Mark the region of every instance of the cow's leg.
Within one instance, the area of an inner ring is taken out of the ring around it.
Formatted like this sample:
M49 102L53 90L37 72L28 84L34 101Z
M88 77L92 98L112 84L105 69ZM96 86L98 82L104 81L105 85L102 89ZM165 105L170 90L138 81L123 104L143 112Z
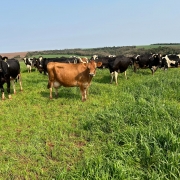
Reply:
M154 75L154 70L155 69L151 68L152 75Z
M114 72L112 72L111 75L111 79L110 83L112 84L114 76Z
M9 99L12 99L10 92L10 80L8 80L7 83L7 90Z
M23 90L22 85L21 74L18 74L18 78L20 87L21 92Z
M52 99L52 95L53 87L52 89L53 85L53 81L52 83L49 79L48 83L47 88L49 88L50 92L50 97L48 98Z
M52 99L52 91L53 91L52 87L48 88L50 89L50 99Z
M118 72L114 71L115 80L116 86L118 84L117 81L118 76Z
M153 76L155 72L158 68L159 67L152 66L151 70L152 74Z
M81 86L80 89L82 97L82 100L83 102L86 101L87 97L87 87L85 87Z
M14 79L12 79L11 82L13 89L14 94L16 94L15 83L14 84Z
M55 95L57 99L58 96L58 88L55 88Z
M1 88L2 97L2 100L5 100L4 89L2 84L0 88Z
M126 79L127 79L126 70L124 73Z
M136 74L137 69L136 65L134 63L134 71Z

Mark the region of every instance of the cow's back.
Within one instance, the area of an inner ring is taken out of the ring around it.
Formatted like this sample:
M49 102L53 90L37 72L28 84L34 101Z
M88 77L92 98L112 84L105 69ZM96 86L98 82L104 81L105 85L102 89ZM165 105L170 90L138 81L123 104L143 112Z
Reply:
M115 59L113 67L115 70L119 70L120 72L121 73L125 72L131 63L131 59L128 57L122 56L120 56Z
M89 76L86 69L87 69L86 64L82 63L77 64L65 63L49 62L47 65L47 69L49 77L49 80L52 82L56 82L60 83L60 85L67 87L80 86L81 84L81 83L89 81L88 80Z

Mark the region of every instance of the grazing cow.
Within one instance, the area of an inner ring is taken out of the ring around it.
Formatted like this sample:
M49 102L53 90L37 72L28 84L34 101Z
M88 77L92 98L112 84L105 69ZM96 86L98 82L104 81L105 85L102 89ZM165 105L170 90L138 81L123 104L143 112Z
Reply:
M179 67L180 65L180 54L176 55L174 54L170 54L168 55L164 55L162 58L162 69L163 67L165 71L166 70L169 68L174 67Z
M27 57L23 58L25 64L27 68L29 73L31 73L31 71L33 67L37 68L37 59L35 58L25 58Z
M101 65L101 62L97 63L93 60L88 63L79 63L75 64L69 63L64 63L50 62L47 64L47 68L49 79L47 87L50 89L50 99L52 99L52 89L54 86L56 97L57 95L57 91L60 86L69 87L79 87L82 95L82 101L85 101L87 98L87 90L90 85L92 79L96 72L96 68Z
M63 57L57 58L59 57L53 58L43 58L41 55L38 60L38 64L39 64L37 67L37 68L41 74L43 71L45 76L47 73L47 65L49 62L53 62L66 63L73 63L75 64L83 61L82 58L76 57L75 56L67 58L68 57Z
M142 55L138 55L134 57L131 58L133 61L134 72L136 72L138 68L144 69L149 68L151 71L153 76L155 72L158 68L159 67L161 67L162 59L161 54L144 54Z
M125 77L127 80L126 72L127 68L131 65L132 61L130 57L126 57L122 55L119 55L121 56L117 56L114 60L114 58L109 58L108 65L111 76L111 80L110 84L111 83L113 82L113 78L115 77L115 81L116 85L118 84L117 80L118 74L118 72L123 73L124 71Z
M10 92L10 86L11 82L12 82L14 93L15 95L16 91L14 81L18 79L20 84L20 89L22 92L22 87L20 71L20 64L18 60L14 59L10 59L6 60L6 62L2 60L0 60L0 87L2 95L2 100L6 99L5 98L3 84L6 83L7 83L7 90L9 99L11 99L12 98Z

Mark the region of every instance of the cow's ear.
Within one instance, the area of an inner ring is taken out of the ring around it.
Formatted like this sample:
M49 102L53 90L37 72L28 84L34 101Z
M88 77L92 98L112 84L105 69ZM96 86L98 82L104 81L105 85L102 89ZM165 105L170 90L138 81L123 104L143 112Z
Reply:
M102 64L102 62L97 62L97 67L100 67Z

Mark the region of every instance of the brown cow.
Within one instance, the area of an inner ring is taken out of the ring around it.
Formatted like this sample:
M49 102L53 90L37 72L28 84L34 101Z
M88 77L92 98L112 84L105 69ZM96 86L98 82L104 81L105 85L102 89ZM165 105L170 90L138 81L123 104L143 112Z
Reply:
M85 101L87 97L87 90L90 85L92 79L96 72L96 68L100 66L101 66L102 63L100 62L96 63L93 59L91 62L87 63L69 64L65 63L51 62L48 63L47 68L49 79L47 87L50 89L50 99L52 99L52 89L54 86L56 97L57 95L57 90L60 86L69 87L75 87L75 86L79 87L82 95L82 101Z

